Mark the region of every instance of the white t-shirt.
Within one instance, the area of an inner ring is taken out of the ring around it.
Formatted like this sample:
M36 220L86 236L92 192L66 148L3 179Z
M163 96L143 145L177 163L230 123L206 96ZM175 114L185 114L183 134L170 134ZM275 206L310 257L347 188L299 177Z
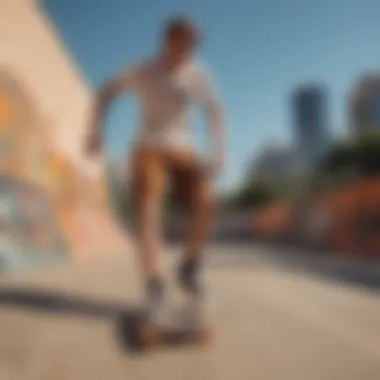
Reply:
M173 72L168 71L159 60L153 60L129 67L108 83L117 87L119 92L133 92L138 98L140 105L140 120L137 138L137 144L164 146L185 146L191 144L189 126L190 103L199 104L205 111L209 128L222 128L223 119L222 110L214 90L211 85L207 74L200 65L193 62L188 62Z

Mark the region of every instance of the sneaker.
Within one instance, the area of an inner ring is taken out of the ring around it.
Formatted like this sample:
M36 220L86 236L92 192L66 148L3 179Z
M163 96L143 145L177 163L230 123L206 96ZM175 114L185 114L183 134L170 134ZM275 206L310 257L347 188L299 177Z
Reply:
M188 295L196 299L202 296L203 291L200 279L199 268L199 263L200 262L186 259L181 262L178 271L178 281L181 287L185 292Z
M161 279L156 278L152 278L147 281L146 290L146 294L145 311L148 321L152 323L159 324L162 319L163 319L163 315L165 310L165 305L164 288Z

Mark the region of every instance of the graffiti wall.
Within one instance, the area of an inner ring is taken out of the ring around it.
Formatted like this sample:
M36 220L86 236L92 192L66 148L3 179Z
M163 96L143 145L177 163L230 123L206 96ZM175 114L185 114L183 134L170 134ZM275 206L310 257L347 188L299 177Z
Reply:
M29 194L29 198L40 204L37 198L45 200L46 205L45 221L40 217L44 233L21 230L17 232L18 242L23 236L31 247L38 249L52 239L48 239L50 227L60 232L74 256L95 255L101 251L109 255L111 251L119 250L124 251L124 234L116 223L108 206L106 184L102 176L102 160L90 159L83 154L82 144L92 97L91 90L71 56L60 34L44 11L40 1L8 1L6 6L1 9L0 33L2 40L0 59L0 174L2 183L11 183L2 190L0 203L4 206L3 225L12 225L8 198L13 196L23 214L32 213L32 218L38 214L34 207L24 206L18 200L21 195L12 189L24 188L23 194ZM20 28L9 20L19 20Z
M53 206L52 177L54 170L54 156L50 150L46 140L46 127L37 116L34 111L32 102L28 101L26 94L11 73L3 72L0 75L0 198L1 206L0 221L2 237L7 236L13 243L18 251L22 248L23 250L43 252L67 252L67 243L58 223Z
M16 78L9 73L2 72L0 76L0 170L1 180L0 201L9 211L0 216L0 227L18 238L13 241L17 241L35 250L44 250L52 252L62 251L64 247L77 256L124 250L125 243L123 234L114 219L109 207L107 187L105 180L101 178L97 180L89 177L60 149L53 137L54 125L40 119L33 106L33 102L29 98Z

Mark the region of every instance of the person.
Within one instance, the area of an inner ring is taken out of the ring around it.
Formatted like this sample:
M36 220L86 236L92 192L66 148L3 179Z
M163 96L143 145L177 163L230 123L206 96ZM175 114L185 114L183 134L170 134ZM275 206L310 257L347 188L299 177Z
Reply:
M178 281L184 291L198 300L203 293L200 278L201 265L204 246L211 231L213 218L213 180L224 171L226 160L225 151L224 112L208 73L194 58L194 54L200 42L200 33L192 21L183 17L177 17L168 21L164 31L163 43L158 57L130 66L101 87L97 94L85 146L89 154L98 154L102 144L102 123L111 101L124 92L133 92L137 97L141 106L141 119L132 157L132 201L137 217L137 235L139 255L143 274L146 282L147 306L149 313L157 313L164 298L164 282L159 262L161 218L165 192L169 183L173 184L175 193L187 208L189 220L185 252L178 269ZM211 153L207 159L201 159L191 142L188 123L191 104L197 104L204 110L209 129Z

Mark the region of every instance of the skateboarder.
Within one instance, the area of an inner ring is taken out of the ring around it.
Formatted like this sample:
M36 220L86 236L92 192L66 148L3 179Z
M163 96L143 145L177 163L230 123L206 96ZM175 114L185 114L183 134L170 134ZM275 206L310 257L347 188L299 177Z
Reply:
M86 141L86 149L89 154L98 154L102 144L102 121L111 102L118 95L124 92L134 92L141 104L140 124L136 138L132 163L132 203L137 213L138 246L142 270L146 280L146 291L148 303L148 312L153 315L160 310L164 296L164 284L159 264L161 213L166 187L170 181L174 186L176 192L188 208L189 214L189 224L185 252L178 271L178 280L183 289L190 295L197 297L201 295L199 276L203 248L212 224L213 204L212 179L221 174L225 165L225 151L223 114L221 106L209 81L208 75L192 57L200 42L200 33L190 20L179 17L169 21L166 26L160 51L157 57L129 67L105 84L97 94ZM199 104L205 111L209 128L211 141L211 155L206 161L202 161L191 144L188 127L188 120L191 103Z

